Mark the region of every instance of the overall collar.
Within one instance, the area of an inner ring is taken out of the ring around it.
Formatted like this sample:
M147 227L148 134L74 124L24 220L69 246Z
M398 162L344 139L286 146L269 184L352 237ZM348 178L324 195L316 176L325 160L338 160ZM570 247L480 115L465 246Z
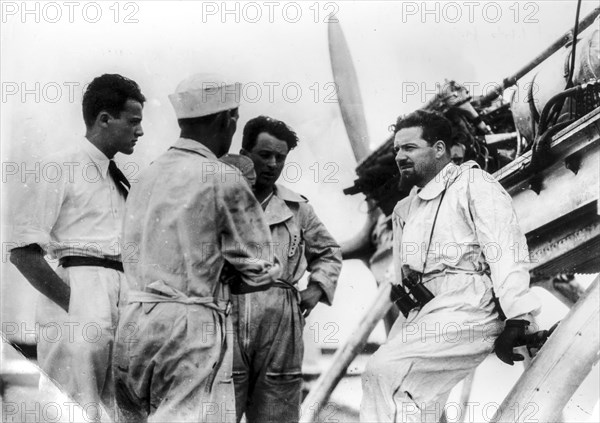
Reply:
M478 167L477 163L473 161L468 161L459 166L450 161L431 181L430 181L421 189L414 187L410 194L415 193L421 199L427 201L432 200L437 197L450 185L455 181L462 172L473 167Z
M293 217L293 213L286 202L292 202L299 203L308 201L307 199L291 190L280 185L275 185L273 196L267 205L265 212L265 217L269 225L273 225L281 223Z
M216 155L207 147L201 143L197 141L185 138L179 138L172 147L187 150L191 150L207 158L212 158L217 159Z

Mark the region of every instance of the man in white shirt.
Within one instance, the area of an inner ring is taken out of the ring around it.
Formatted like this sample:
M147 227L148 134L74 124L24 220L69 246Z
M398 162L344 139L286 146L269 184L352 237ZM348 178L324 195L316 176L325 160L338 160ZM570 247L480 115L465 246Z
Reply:
M434 299L423 300L403 318L399 318L391 330L387 341L371 358L363 375L363 398L361 406L361 422L438 422L451 389L484 360L494 349L501 360L509 364L524 358L511 350L520 341L540 304L529 288L529 275L526 265L528 254L526 240L519 227L509 195L496 180L471 161L458 166L451 162L452 130L449 120L436 113L418 111L397 121L394 143L397 164L404 182L415 185L410 195L398 203L393 213L394 257L397 284L409 288L405 281L410 277L432 294ZM496 299L507 319L503 324Z
M11 261L35 288L42 293L36 312L41 334L37 348L40 367L68 394L84 406L89 418L101 418L101 403L110 411L114 405L114 386L111 366L114 337L118 315L118 306L126 290L122 261L121 228L128 182L113 160L116 153L131 154L139 137L143 135L141 124L144 98L136 82L117 74L106 74L92 80L83 96L83 113L87 134L68 150L47 157L40 168L50 170L33 181L28 181L27 207L22 207L17 216L14 227L14 242L19 247L11 249ZM45 253L60 261L55 272L44 259Z

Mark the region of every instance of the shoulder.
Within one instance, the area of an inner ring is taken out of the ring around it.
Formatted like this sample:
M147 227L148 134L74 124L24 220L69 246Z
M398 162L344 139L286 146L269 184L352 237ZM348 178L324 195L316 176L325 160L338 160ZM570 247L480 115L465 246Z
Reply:
M80 162L85 159L85 155L83 150L77 146L70 146L68 148L53 152L46 155L41 158L40 161L43 165L49 166L54 165L64 167L73 165L73 163L80 164L85 164Z
M239 201L243 201L244 198L254 197L250 187L240 170L235 167L215 159L210 158L203 162L206 171L201 172L203 180L213 187L216 192L222 192L225 197Z
M154 163L160 164L155 171L158 172L164 171L165 166L170 172L180 176L185 180L193 180L207 186L213 186L218 189L225 190L229 190L237 187L242 184L247 184L240 171L236 168L213 157L205 157L201 155L185 152L182 154L177 151L171 153L167 152L164 157L164 160L158 160Z
M66 185L85 177L89 158L87 160L81 149L72 146L65 149L47 154L39 158L27 160L24 164L26 169L35 169L36 186L44 187L51 186L53 190L59 185Z
M396 206L394 208L392 215L392 221L405 221L410 207L410 204L414 197L414 195L412 192L408 196L397 202Z
M457 178L457 186L463 188L468 192L472 194L478 195L486 193L491 194L509 195L494 176L478 167L479 166L466 167L462 167L461 172Z
M240 185L248 186L248 184L243 176L242 172L237 168L227 163L223 162L219 160L210 160L210 163L216 167L214 174L216 178L216 182L222 184L228 188L234 188Z

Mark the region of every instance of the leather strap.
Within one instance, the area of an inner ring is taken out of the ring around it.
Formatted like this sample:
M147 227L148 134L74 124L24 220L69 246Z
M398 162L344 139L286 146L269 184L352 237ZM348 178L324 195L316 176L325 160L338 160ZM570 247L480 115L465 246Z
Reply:
M123 266L122 262L114 260L103 258L94 257L78 256L66 256L59 259L59 265L65 268L79 266L92 266L103 267L113 269L122 272L124 272Z

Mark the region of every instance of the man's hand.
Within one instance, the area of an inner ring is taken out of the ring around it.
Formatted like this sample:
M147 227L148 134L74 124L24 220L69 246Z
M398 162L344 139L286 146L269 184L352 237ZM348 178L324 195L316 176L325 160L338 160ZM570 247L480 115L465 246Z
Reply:
M514 353L513 348L517 346L524 345L525 341L525 331L530 322L526 320L520 320L510 319L505 321L505 327L503 331L495 341L495 352L498 358L506 364L513 365L515 361L523 361L524 359L523 355Z
M302 312L304 317L307 317L320 300L324 292L320 286L316 283L309 283L306 289L300 292L301 301L300 302L300 308Z

